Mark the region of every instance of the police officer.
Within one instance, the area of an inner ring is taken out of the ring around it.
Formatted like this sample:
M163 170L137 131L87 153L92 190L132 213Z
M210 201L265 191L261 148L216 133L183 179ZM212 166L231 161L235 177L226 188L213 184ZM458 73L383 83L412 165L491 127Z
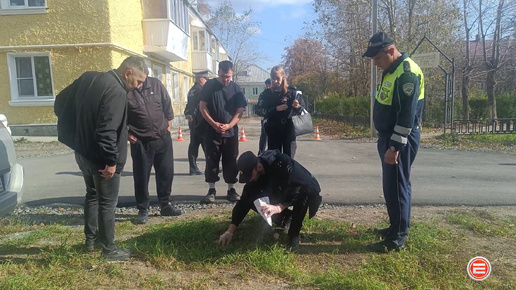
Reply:
M404 53L399 52L395 47L393 39L383 32L379 32L371 37L366 51L362 56L371 58L376 66L380 67L383 71L382 80L376 95L373 112L373 119L375 127L379 134L377 147L382 165L382 174L383 190L390 222L390 227L383 229L375 229L376 233L384 237L383 241L368 245L369 249L376 252L385 252L402 249L407 236L410 224L411 198L412 192L410 178L411 166L417 154L420 138L420 125L424 101L424 76L419 66Z
M274 223L288 231L289 240L287 244L287 249L296 250L299 246L300 238L299 234L302 227L302 222L308 210L311 219L316 213L322 200L320 193L321 189L318 182L312 174L300 164L285 154L276 149L266 151L257 157L250 151L245 152L238 158L237 167L240 173L239 182L246 183L242 192L242 196L233 209L231 223L227 231L220 236L219 244L224 246L229 244L238 226L246 216L250 209L258 211L253 202L260 197L269 196L270 204L260 206L262 212L270 217ZM288 209L292 205L292 210Z
M189 171L189 175L201 175L204 173L198 169L197 160L199 149L200 144L205 151L203 139L201 135L196 133L195 130L194 117L198 108L198 106L202 89L207 80L207 76L208 72L206 71L204 72L200 72L196 74L196 81L189 91L187 97L187 103L184 112L185 117L188 121L190 132L190 141L188 149Z

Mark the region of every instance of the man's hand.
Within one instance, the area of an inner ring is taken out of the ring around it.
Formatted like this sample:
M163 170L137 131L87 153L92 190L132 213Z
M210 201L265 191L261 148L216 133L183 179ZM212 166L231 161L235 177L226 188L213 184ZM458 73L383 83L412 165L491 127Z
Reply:
M262 205L261 208L262 212L268 217L270 217L275 214L281 213L282 209L281 208L279 205L275 205L265 204L267 205Z
M231 241L233 236L233 233L226 231L226 232L222 234L219 238L219 245L223 246L227 246Z
M398 164L398 160L399 151L392 151L388 149L385 153L384 156L384 163L393 165Z
M116 165L112 166L105 165L105 169L98 170L99 174L100 172L102 177L107 179L107 180L111 179L114 175L116 170Z
M223 133L231 129L229 125L230 124L221 124L221 128L220 126L222 133Z
M278 105L276 108L277 111L285 111L288 107L288 105L286 104L281 104L283 105Z
M135 144L137 142L137 138L133 135L129 133L128 135L128 139L131 144Z

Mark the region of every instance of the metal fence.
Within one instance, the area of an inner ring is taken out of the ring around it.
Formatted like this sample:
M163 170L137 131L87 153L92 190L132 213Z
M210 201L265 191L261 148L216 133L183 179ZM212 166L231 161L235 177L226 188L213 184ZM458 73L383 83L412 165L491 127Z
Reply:
M349 124L353 126L358 126L369 127L370 123L370 119L369 117L359 116L354 115L354 116L341 115L333 114L327 114L315 113L311 116L318 118L340 122L343 122Z
M466 120L455 120L452 127L454 132L458 134L467 134L482 133L505 134L512 134L516 133L516 118L502 118L488 121Z

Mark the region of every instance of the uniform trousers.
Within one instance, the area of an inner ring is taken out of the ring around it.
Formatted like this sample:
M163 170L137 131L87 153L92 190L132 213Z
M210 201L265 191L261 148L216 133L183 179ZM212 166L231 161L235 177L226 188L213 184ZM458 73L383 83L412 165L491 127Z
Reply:
M79 153L75 153L75 158L79 167L82 172L84 181L86 186L86 192L84 208L84 216L85 220L84 231L87 240L93 241L98 239L98 241L102 247L104 253L109 253L115 249L115 209L118 201L118 197L120 180L120 172L115 173L111 179L103 178L98 171L104 168L87 159Z
M188 148L188 157L189 161L190 171L191 172L195 171L197 168L196 159L197 161L199 150L199 145L201 145L204 153L205 149L204 140L202 136L196 133L195 130L194 122L193 121L188 123L190 131L190 142Z
M266 123L265 127L265 131L267 135L268 145L268 150L272 150L277 149L292 158L294 158L296 146L296 138L293 125L291 119L283 119L287 123L279 125L273 125Z
M382 166L382 175L383 191L390 223L389 229L385 237L385 241L393 242L398 246L403 245L407 237L410 224L411 206L411 198L412 192L410 179L411 167L414 161L418 151L420 136L420 131L419 127L414 127L407 138L407 145L402 148L399 152L398 159L398 164L393 165L384 163L384 156L389 147L389 142L391 134L380 135L377 146Z
M235 133L233 137L210 136L205 139L205 153L206 157L205 180L208 183L214 183L220 180L219 175L219 163L222 158L223 177L225 182L229 184L237 183L237 176L238 172L236 166L236 162L238 154L238 139L237 130L234 130Z
M138 210L146 210L149 206L149 192L148 185L151 173L152 166L154 166L157 196L161 207L168 205L170 197L174 173L173 148L170 133L168 133L160 139L149 141L144 141L138 140L135 144L131 144L131 154L133 161L133 173L135 196Z

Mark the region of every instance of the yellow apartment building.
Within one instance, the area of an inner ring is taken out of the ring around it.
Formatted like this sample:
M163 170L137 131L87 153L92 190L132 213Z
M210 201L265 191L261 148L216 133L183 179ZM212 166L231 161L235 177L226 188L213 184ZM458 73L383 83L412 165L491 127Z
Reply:
M56 120L53 110L55 96L85 71L105 71L117 67L125 57L132 55L142 56L147 60L150 70L150 74L162 80L171 95L176 124L184 121L183 113L189 88L193 85L195 72L208 71L214 75L219 61L228 59L227 53L197 12L194 1L180 0L82 0L78 1L62 0L0 0L0 49L0 102L0 113L5 114L11 125L32 124L54 124Z

